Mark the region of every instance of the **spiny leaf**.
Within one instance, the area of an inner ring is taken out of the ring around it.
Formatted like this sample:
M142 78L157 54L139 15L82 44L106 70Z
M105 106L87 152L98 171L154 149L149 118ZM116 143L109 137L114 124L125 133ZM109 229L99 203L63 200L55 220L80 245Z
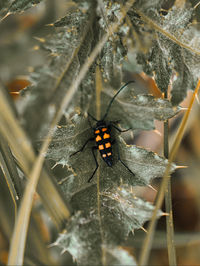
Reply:
M173 89L171 93L172 94L172 98L171 100L174 105L176 105L182 101L186 96L187 92L187 90L192 89L194 89L195 80L193 79L188 67L183 60L186 61L184 58L182 51L182 49L178 46L174 44L174 48L172 52L175 64L175 69L179 76L178 77L173 83Z
M64 251L68 250L77 261L79 265L89 264L90 265L101 265L103 260L109 262L114 265L113 260L119 264L119 257L112 258L110 252L111 248L117 250L116 246L122 242L134 228L140 228L146 220L150 218L154 207L149 203L135 197L134 194L125 187L120 187L113 189L109 192L101 193L101 217L98 216L96 207L97 201L96 190L96 186L91 186L86 190L80 192L73 196L71 203L75 209L81 209L82 211L75 214L67 226L67 232L59 237L56 242L56 245L60 246ZM160 211L158 217L163 214ZM127 262L130 261L130 255L129 257Z
M80 44L81 33L82 35L83 33L86 25L85 25L90 17L89 13L89 9L91 9L91 5L88 5L87 9L83 10L83 9L78 8L72 12L67 14L66 16L60 19L51 25L51 26L55 27L55 29L49 37L50 38L45 39L43 43L42 42L42 47L50 51L51 53L60 55L63 54L70 56L74 49L78 47ZM90 31L87 32L90 34Z
M63 186L65 187L65 192L68 197L81 189L85 189L87 186L87 182L95 168L95 162L91 151L91 147L94 146L94 142L90 141L83 151L70 157L70 155L79 150L89 138L93 137L93 132L88 124L88 120L76 114L73 118L72 123L68 126L60 127L56 130L51 144L47 153L47 158L53 160L58 164L66 165L69 169L68 178ZM112 168L106 166L102 159L99 160L101 180L105 189L112 187L114 183L120 185L120 178L126 183L132 185L141 185L148 184L153 178L162 176L165 170L167 164L167 160L150 151L134 146L127 146L121 137L117 137L116 141L118 144L113 145L114 165ZM117 147L118 145L120 157L134 173L134 177L118 160L118 154ZM116 132L114 128L110 135L114 140ZM174 164L171 170L173 171L175 167Z
M55 161L58 162L61 160L66 164L69 160L69 156L76 151L77 147L81 147L88 138L92 135L91 133L91 129L90 127L87 119L80 115L74 115L73 119L70 121L72 122L65 126L60 126L53 132L51 133L54 135L51 143L47 152L47 158Z
M114 87L120 86L122 78L122 64L124 57L127 53L127 48L125 44L121 39L128 33L122 28L128 28L121 25L118 32L112 32L111 36L109 40L105 45L102 51L102 57L100 63L102 74L104 81ZM114 22L114 21L118 21L121 15L121 7L120 3L116 2L107 1L103 0L99 5L97 11L98 15L100 16L99 25L104 31L108 31L110 24Z
M170 80L172 72L172 69L170 68L169 59L169 54L167 50L165 48L166 42L168 42L162 35L158 34L158 35L160 38L159 39L154 41L152 49L152 52L150 60L151 62L153 61L157 63L152 65L153 69L151 70L155 71L155 80L159 89L164 92L168 87Z
M114 87L119 87L121 83L122 79L122 64L125 56L127 52L125 47L121 44L121 39L118 39L114 41L108 41L105 45L102 51L103 55L101 59L101 65L102 75L105 82L106 83L108 83Z
M95 23L94 31L92 27L94 15L94 6L88 3L88 4L75 10L53 24L55 28L54 33L45 40L42 40L41 46L45 49L51 52L53 57L47 66L35 70L32 74L30 78L34 85L31 89L30 97L25 98L24 103L25 107L24 112L26 123L29 133L32 137L44 135L48 128L49 122L59 106L60 100L65 94L67 89L76 77L82 64L83 64L91 52L94 45L98 40L97 36L101 36L102 33L98 27L98 21L93 22ZM88 72L71 104L70 108L65 112L66 116L70 116L76 106L81 108L82 112L88 111L94 89L94 72L95 62ZM121 49L117 48L115 53L106 48L99 58L99 63L102 69L106 72L105 77L110 80L116 80L116 77L120 76L122 58L125 51L121 44ZM40 117L32 112L33 108L41 113ZM120 42L114 40L112 43L117 47L119 46ZM33 115L31 126L29 123L29 118ZM111 47L109 40L105 47L107 46ZM116 54L113 57L112 53ZM118 83L121 81L118 78ZM113 64L113 59L115 64ZM107 62L112 62L111 64Z
M2 17L2 18L10 14L20 13L23 12L28 9L35 5L39 4L42 0L13 0L15 1L9 0L1 0L0 7L0 17Z
M200 39L200 35L194 24L193 26L191 23L193 13L193 9L189 8L181 8L173 7L166 16L162 16L154 10L150 12L142 11L138 9L138 13L141 15L140 20L143 19L147 23L148 21L157 34L157 40L154 40L152 47L146 55L142 54L138 55L138 62L143 65L144 71L148 74L155 75L155 79L159 88L163 91L167 91L169 83L173 78L174 74L176 75L176 79L172 84L172 103L175 105L179 104L185 97L187 90L194 89L194 85L196 83L199 76L200 58L200 51L199 47Z
M30 78L31 82L35 82L35 86L31 88L31 93L26 95L27 96L24 100L25 109L24 110L24 116L27 122L26 126L29 133L31 137L41 134L45 135L49 128L49 124L56 112L61 100L67 89L74 77L78 74L79 66L79 62L76 56L73 61L69 67L67 73L69 75L63 77L62 82L59 80L63 73L68 61L67 61L69 57L61 56L53 57L50 63L46 66L37 68ZM29 124L28 122L31 117L33 123ZM59 90L57 87L59 82ZM39 81L35 79L39 78ZM35 112L31 111L35 109ZM37 114L40 113L40 116Z
M119 147L121 150L121 157L122 159L127 165L135 174L137 178L147 184L154 178L163 176L163 174L165 170L168 163L168 161L162 157L151 151L147 151L146 149L132 145L125 145L125 144L121 137L119 135L119 138L120 142ZM171 171L171 172L175 170L175 164L172 164Z
M60 27L56 27L53 35L50 36L42 45L44 48L49 50L53 55L50 59L49 63L42 67L39 67L31 74L30 79L33 85L26 93L27 97L24 97L23 102L24 106L24 116L27 129L31 137L38 137L38 135L45 135L48 129L49 124L59 107L61 101L69 87L78 74L83 58L86 58L90 51L90 45L87 45L87 51L86 48L85 40L87 40L86 35L90 36L90 26L92 22L90 12L92 9L90 4L90 9L83 13L83 12L79 10L79 19L72 31L71 24ZM90 72L82 84L87 83L87 91L92 89L91 73ZM75 97L74 101L80 103L80 97ZM85 52L85 57L81 58L83 53L83 48ZM32 123L29 122L31 116ZM37 110L37 112L33 112L33 110ZM39 112L41 116L37 116ZM71 17L70 13L68 17Z
M15 0L15 2L14 0L9 8L9 11L7 12L12 13L22 12L31 7L35 5L40 3L42 0Z
M120 137L116 140L118 144L114 145L113 144L114 164L112 168L106 166L102 159L99 160L100 169L100 173L101 179L103 183L103 187L108 189L114 185L120 184L120 178L126 183L130 185L147 185L153 178L162 176L165 170L167 164L167 160L161 157L154 153L138 147L134 146L127 146ZM69 161L65 161L64 157L60 157L60 163L65 164L71 169L71 175L69 172L69 177L66 181L65 186L66 191L65 192L69 196L75 192L81 189L85 189L88 180L92 174L95 168L95 162L91 151L91 147L95 143L91 143L84 151L71 157ZM122 161L131 169L135 176L130 173L117 158L117 149L116 145L120 146L119 147L119 151ZM63 147L63 149L66 153L70 152L66 148ZM172 166L172 171L175 169L175 165ZM79 150L81 146L73 149ZM55 145L51 150L56 149ZM60 153L59 156L63 156ZM94 176L94 181L96 178Z
M180 108L173 108L171 103L167 100L158 98L157 99L150 95L146 95L140 94L131 86L135 85L130 85L122 91L115 99L108 114L108 120L113 121L119 121L120 125L125 128L139 129L144 130L149 130L154 129L154 120L163 120L168 119L176 115ZM108 87L102 92L102 101L101 108L102 112L101 117L104 115L108 105L114 94ZM95 108L94 104L90 106L89 112L95 116Z
M155 154L144 149L133 146L127 146L120 136L115 140L118 143L120 156L123 161L134 173L134 175L127 170L122 163L117 160L117 148L113 146L114 163L113 167L107 167L101 158L98 159L99 168L100 182L100 191L98 191L95 184L88 184L87 181L93 172L95 167L95 162L92 156L89 144L82 152L70 157L73 152L79 150L92 133L87 123L87 120L82 118L82 116L74 115L71 126L61 127L57 129L53 143L48 152L47 157L60 160L60 163L65 163L68 167L65 178L61 185L61 188L66 196L76 214L72 218L66 228L68 233L63 234L57 239L56 244L61 247L63 251L68 250L80 265L87 264L98 265L104 264L103 261L111 261L111 266L113 260L107 250L116 249L116 245L121 245L130 232L141 227L145 221L151 217L153 207L150 203L146 203L142 200L135 197L130 186L148 184L151 179L163 175L167 164L167 160ZM80 146L82 136L84 140ZM176 167L173 165L171 171ZM66 149L63 144L67 144ZM64 134L65 139L61 138ZM157 213L160 217L161 212ZM100 202L97 200L100 196ZM60 157L62 155L67 157Z
M127 223L126 226L130 231L136 229L140 229L143 224L152 217L151 216L151 215L154 208L153 205L148 202L146 202L139 198L137 198L131 190L131 188L132 188L134 192L134 188L133 188L129 186L123 186L101 193L101 195L105 197L104 201L105 199L104 205L111 211L114 209L118 214L123 221ZM162 211L158 211L158 216L162 215Z

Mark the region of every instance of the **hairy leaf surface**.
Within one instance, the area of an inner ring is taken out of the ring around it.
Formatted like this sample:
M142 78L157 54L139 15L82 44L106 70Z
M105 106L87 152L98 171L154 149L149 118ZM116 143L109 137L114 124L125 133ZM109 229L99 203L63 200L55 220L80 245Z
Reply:
M80 265L84 264L101 265L105 261L111 265L120 265L121 260L119 256L117 256L116 251L119 250L119 255L123 254L124 262L128 265L135 265L134 259L125 252L120 251L116 246L122 243L131 231L142 226L144 222L150 218L154 207L149 203L135 197L134 194L125 187L120 187L113 189L107 193L101 193L100 217L96 208L97 200L97 195L96 186L90 186L87 190L77 193L72 199L73 208L82 209L82 212L77 212L73 217L67 226L68 230L67 233L60 235L55 244L61 247L63 251L68 250ZM158 218L162 213L163 212L158 212Z
M102 264L104 260L109 261L110 265L120 262L119 258L113 258L108 250L115 249L124 242L130 231L140 228L151 216L153 209L152 205L134 196L131 187L137 185L148 185L153 178L162 176L165 170L168 161L154 153L133 145L127 146L122 138L117 136L117 132L113 131L112 137L116 139L116 144L113 145L114 162L113 167L108 167L99 155L97 150L96 155L98 159L99 169L94 176L92 184L87 182L94 170L96 165L90 148L94 145L94 141L89 142L83 151L72 156L69 156L79 150L87 140L94 135L86 118L80 115L75 115L72 120L70 125L60 126L56 129L52 143L47 154L47 158L54 160L57 164L61 164L68 167L64 180L60 180L61 188L76 214L67 226L67 233L63 234L57 239L56 244L61 247L63 251L68 250L80 265L87 263L94 265ZM135 175L131 174L123 164L118 159L118 150L122 160ZM96 181L98 175L100 178L100 191L97 190ZM172 171L176 168L173 163L171 170ZM131 257L127 257L128 261L130 261ZM158 215L162 215L160 211Z
M108 113L107 120L114 121L119 121L120 125L125 128L137 129L144 130L149 130L154 129L154 120L165 120L170 118L177 114L180 108L173 108L171 103L167 100L154 97L150 95L140 94L133 88L135 84L129 84L115 99ZM106 111L110 101L115 94L113 91L107 88L102 92L101 111L101 117L102 119ZM92 104L88 112L95 116L95 106L92 100Z
M119 97L115 102L112 107L112 113L113 111L112 119L116 120L118 119L123 121L122 124L125 128L125 124L129 126L133 129L143 129L145 130L154 129L154 120L163 120L168 119L172 117L177 113L177 109L173 109L171 104L168 100L160 99L156 99L150 95L128 95L128 97ZM119 112L120 109L120 114Z
M58 127L55 132L52 142L47 153L47 158L54 160L58 164L66 165L72 167L74 176L73 175L69 177L69 183L72 183L71 178L76 180L74 189L70 185L70 194L86 183L95 168L95 162L90 148L95 145L94 139L89 142L83 151L72 156L72 154L80 149L86 141L94 136L93 130L91 129L87 119L80 115L75 115L72 120L71 124L62 127ZM127 146L121 136L117 137L118 132L113 127L111 134L112 139L117 138L116 142L113 147L115 166L111 168L105 167L105 163L100 160L103 172L101 174L103 179L109 177L109 182L115 182L115 177L116 175L124 180L127 179L127 182L131 185L148 184L152 178L158 177L163 175L165 168L167 164L167 160L159 156L152 152L136 146ZM119 149L119 154L122 159L135 174L135 179L131 178L132 176L128 171L117 159L117 153L118 155L117 146ZM174 169L174 165L172 169ZM112 180L113 175L113 181Z
M193 89L199 77L200 57L200 51L199 47L200 41L200 35L199 31L195 25L191 24L194 9L186 7L173 7L164 17L154 9L145 10L137 7L134 11L140 15L139 20L142 20L149 24L155 31L156 37L152 42L152 46L147 54L138 54L138 60L143 66L144 71L148 74L154 75L157 85L162 91L166 91L171 81L173 80L172 85L172 103L177 106L186 96L186 90Z
M92 22L91 16L91 5L89 5L87 10L78 9L75 17L70 14L68 16L69 20L63 21L61 25L58 28L59 20L54 24L55 30L53 34L46 40L42 40L42 46L47 50L51 52L51 56L49 62L44 66L36 68L30 76L30 80L33 85L27 92L23 102L24 107L23 111L27 129L31 137L37 137L42 134L45 135L49 127L50 122L60 106L60 103L73 81L77 77L83 59L90 53L91 46L87 45L88 41L86 35L91 37L90 41L92 41L91 31L90 27ZM83 82L83 88L85 83L87 84L87 89L85 93L92 88L92 74L90 72ZM80 104L81 98L78 94L74 101ZM72 26L69 21L73 22L76 17L76 25ZM28 123L30 116L32 119L32 123ZM34 114L32 110L38 110ZM83 50L85 55L82 58ZM39 112L41 116L37 116Z

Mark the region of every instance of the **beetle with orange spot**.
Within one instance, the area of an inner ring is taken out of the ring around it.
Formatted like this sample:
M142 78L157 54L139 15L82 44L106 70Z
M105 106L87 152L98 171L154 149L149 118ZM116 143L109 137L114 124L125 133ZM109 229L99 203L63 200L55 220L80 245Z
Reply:
M115 140L111 140L111 130L113 126L117 131L121 132L125 132L129 130L130 129L122 130L115 125L116 122L112 122L106 123L105 119L106 119L107 116L113 102L117 95L129 84L135 82L133 81L129 81L119 89L117 93L114 95L109 104L105 113L105 114L101 120L98 120L95 118L90 114L88 114L92 119L96 121L96 126L93 128L94 132L94 137L91 138L87 140L80 150L77 151L70 156L72 156L79 152L83 151L83 150L89 141L94 141L95 139L96 146L92 147L92 151L93 155L96 165L96 167L88 181L89 182L91 181L97 170L99 166L95 155L94 151L98 149L102 158L110 168L111 167L113 166L113 159L112 146L115 142ZM120 155L118 150L117 148L118 154L118 159L131 174L135 176L135 175L123 161L121 160Z

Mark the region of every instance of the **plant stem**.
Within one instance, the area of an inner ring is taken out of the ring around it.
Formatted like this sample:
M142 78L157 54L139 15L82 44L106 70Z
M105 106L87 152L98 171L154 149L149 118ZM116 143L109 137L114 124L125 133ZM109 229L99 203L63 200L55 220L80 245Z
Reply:
M168 255L169 265L171 266L175 266L177 265L176 260L176 252L174 242L174 230L173 217L172 206L171 187L171 178L169 178L168 181L167 187L165 193L165 207L166 211L169 215L166 216L166 223L167 239ZM169 154L169 144L168 140L169 130L169 123L167 119L166 121L164 121L164 145L164 155L168 160ZM166 91L164 96L167 100L167 93Z

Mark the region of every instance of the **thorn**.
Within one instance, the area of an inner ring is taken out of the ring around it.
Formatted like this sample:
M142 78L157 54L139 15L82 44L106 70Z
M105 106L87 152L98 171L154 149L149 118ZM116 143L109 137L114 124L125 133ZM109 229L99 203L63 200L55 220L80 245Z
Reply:
M0 19L0 23L1 22L12 13L10 12L8 12L4 17Z
M68 178L69 177L66 177L64 178L58 182L59 185L63 184Z
M189 109L186 107L182 107L181 106L180 111L187 111Z
M15 95L19 95L21 93L19 92L10 92L10 94Z
M43 38L35 37L33 38L35 39L42 43L45 43L47 41Z
M72 255L73 263L76 263L76 258L73 256Z
M153 191L157 192L157 191L153 186L149 185L147 186L153 190Z
M68 250L65 248L63 248L62 252L61 250L61 255L62 255Z
M192 8L196 9L200 4L200 2L199 2Z
M200 104L199 98L197 94L195 96L198 104Z
M181 169L188 168L188 166L183 166L185 165L181 166L176 166L176 169Z
M31 66L29 67L28 68L28 72L30 73L34 72L34 68Z
M54 23L49 23L51 24L47 24L44 26L54 26Z
M153 132L162 137L163 135L161 132L156 129L154 130L153 131Z
M61 164L63 169L65 167L65 164L61 163L61 161L58 161L60 162L57 162L53 165L51 169L53 169L58 165L60 164L60 166Z
M169 213L162 212L162 215L165 216L169 216Z
M53 169L58 165L58 162L57 162L50 168Z
M47 56L50 56L55 57L60 55L57 53L52 53L54 52L51 53Z
M41 48L37 45L36 45L30 50L35 51L36 51L40 49Z
M59 245L55 242L52 243L46 246L49 248Z
M146 229L142 226L139 228L141 229L146 233L148 233Z

